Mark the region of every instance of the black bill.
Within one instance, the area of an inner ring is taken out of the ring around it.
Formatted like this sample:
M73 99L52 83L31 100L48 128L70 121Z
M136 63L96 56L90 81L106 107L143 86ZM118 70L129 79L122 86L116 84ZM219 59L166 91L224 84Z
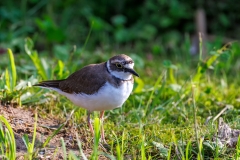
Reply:
M125 72L129 72L138 77L139 77L138 73L132 69L126 68L125 67Z

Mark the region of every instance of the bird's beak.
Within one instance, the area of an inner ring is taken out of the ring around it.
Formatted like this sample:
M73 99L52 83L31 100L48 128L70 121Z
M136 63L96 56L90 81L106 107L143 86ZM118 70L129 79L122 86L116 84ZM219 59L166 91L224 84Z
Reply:
M124 69L136 76L139 77L138 73L134 70L129 68L126 68Z

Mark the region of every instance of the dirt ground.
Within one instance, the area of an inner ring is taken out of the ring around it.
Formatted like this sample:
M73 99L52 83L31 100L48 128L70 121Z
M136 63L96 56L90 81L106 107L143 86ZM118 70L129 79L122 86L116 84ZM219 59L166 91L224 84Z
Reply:
M76 139L76 132L78 132L79 138L81 141L84 154L88 157L91 155L92 150L93 142L90 138L86 138L90 136L86 128L82 131L77 130L73 126L66 124L61 130L55 137L51 139L49 145L45 148L40 149L37 156L37 159L63 159L63 151L61 145L61 137L63 137L67 150L71 150L77 155L79 155L79 150ZM34 110L18 107L13 107L10 105L5 105L7 106L0 105L0 115L3 115L8 121L10 123L15 135L17 155L17 159L22 160L27 152L27 150L22 138L24 134L27 134L32 143L32 139L34 127L34 118L35 112ZM41 114L38 114L37 129L37 134L35 142L35 148L39 148L45 141L47 137L53 133L55 129L65 122L61 122L53 116L47 115L49 117L41 117ZM102 156L98 159L108 159Z

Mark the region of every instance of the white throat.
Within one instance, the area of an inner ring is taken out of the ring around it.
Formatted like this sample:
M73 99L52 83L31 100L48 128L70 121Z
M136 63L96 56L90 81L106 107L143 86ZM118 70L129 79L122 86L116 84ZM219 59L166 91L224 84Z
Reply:
M131 80L132 76L132 74L127 72L120 72L111 70L110 65L109 59L107 62L107 69L109 70L110 74L111 74L116 77L123 80Z

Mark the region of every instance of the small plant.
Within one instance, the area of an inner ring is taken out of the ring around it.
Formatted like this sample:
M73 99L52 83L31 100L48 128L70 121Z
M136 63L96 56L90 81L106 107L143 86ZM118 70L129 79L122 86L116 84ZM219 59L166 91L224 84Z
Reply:
M8 49L9 63L10 64L8 68L7 67L5 71L2 75L1 80L2 78L1 86L0 86L2 90L3 94L3 100L7 101L11 101L13 99L17 97L17 92L16 94L15 89L17 78L16 67L13 53L12 53L11 49Z
M114 136L117 142L116 147L117 160L124 160L124 145L125 133L123 130L122 137L122 142L120 143L122 143L121 147L119 141L116 134L112 131L112 133Z
M68 153L67 151L65 143L63 138L61 136L61 141L63 153L64 160L81 160L79 159L87 160L87 158L85 154L84 154L82 149L80 140L78 138L78 134L76 134L78 146L79 147L79 151L81 158L76 155L70 150Z
M8 53L9 65L1 75L0 78L0 97L3 103L15 103L20 105L20 106L24 103L26 103L34 101L33 97L32 99L32 94L28 91L28 87L32 85L31 84L35 83L37 79L35 79L32 75L29 79L23 80L18 77L15 61L14 55L11 50L12 49L8 49ZM20 79L19 82L16 80Z
M190 160L191 158L191 141L188 141L185 152L185 158L186 160Z
M26 157L30 160L31 160L36 156L35 153L37 152L34 152L34 148L36 136L37 122L37 113L36 111L35 116L34 129L33 134L33 138L31 143L29 140L28 135L24 134L24 136L22 138L27 149L27 153Z
M195 74L193 78L193 82L199 82L201 78L204 74L205 72L206 74L207 69L212 68L214 64L215 64L219 57L227 51L231 49L228 47L232 45L232 43L227 43L229 44L224 45L222 48L212 52L212 56L211 56L208 58L203 62L201 57L200 56L199 64L197 69L197 73Z
M0 159L7 160L7 159L12 160L16 159L16 144L14 136L14 133L8 121L1 115L0 116ZM2 122L5 125L4 127L2 124Z

